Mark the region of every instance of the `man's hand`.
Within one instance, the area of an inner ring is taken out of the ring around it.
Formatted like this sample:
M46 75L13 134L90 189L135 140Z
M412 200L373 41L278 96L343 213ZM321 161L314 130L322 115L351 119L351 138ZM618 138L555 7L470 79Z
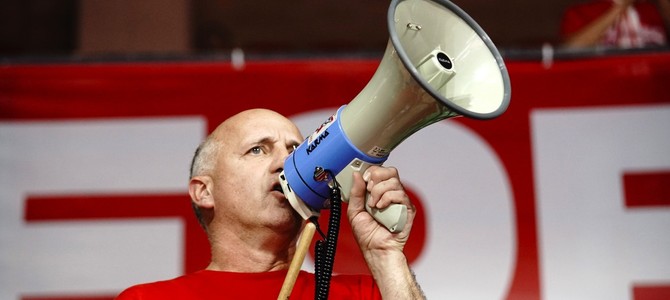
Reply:
M416 212L415 208L411 203L400 181L398 172L395 168L372 166L365 171L362 177L358 172L354 172L347 214L355 237L371 272L380 290L383 299L426 299L415 278L402 251L408 239ZM379 223L366 211L365 206L383 209L391 204L399 204L407 206L407 220L405 226L398 232L392 233L385 227Z
M354 177L350 197L348 209L348 217L355 236L364 254L368 251L402 251L409 236L416 211L405 192L396 169L391 167L370 166L362 176L358 173L354 173ZM382 225L377 222L365 209L365 205L373 208L382 209L387 207L391 204L399 204L407 206L408 210L406 226L396 233L391 233Z

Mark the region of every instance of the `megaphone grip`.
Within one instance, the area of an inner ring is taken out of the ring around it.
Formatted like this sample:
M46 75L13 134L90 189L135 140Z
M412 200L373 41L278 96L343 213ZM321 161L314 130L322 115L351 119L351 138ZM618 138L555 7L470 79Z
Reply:
M392 204L387 207L382 209L375 208L365 205L366 209L372 216L376 220L381 224L385 226L389 231L393 233L401 231L404 227L407 220L407 207L402 204Z
M364 205L368 213L370 213L372 217L387 228L390 232L394 233L402 230L406 224L407 218L407 207L401 204L393 203L387 207L382 209L372 208L366 204ZM355 158L352 162L337 175L337 180L341 188L343 199L343 201L348 202L349 200L349 193L353 183L352 173L357 172L363 174L370 166L379 164L372 164ZM369 191L366 195L365 203L368 203L370 194Z

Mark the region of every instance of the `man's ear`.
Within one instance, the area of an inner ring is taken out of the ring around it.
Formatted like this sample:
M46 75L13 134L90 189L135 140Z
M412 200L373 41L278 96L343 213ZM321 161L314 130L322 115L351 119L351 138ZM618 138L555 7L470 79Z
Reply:
M214 207L214 198L211 192L211 186L213 185L212 178L208 176L195 176L190 180L189 185L189 193L192 200L194 204L201 208L210 209Z

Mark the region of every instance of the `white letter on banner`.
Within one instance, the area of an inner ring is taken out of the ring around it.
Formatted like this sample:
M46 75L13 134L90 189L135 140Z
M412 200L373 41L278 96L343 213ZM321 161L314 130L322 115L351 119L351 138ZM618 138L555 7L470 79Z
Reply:
M622 180L624 172L664 170L670 169L670 105L659 106L580 109L546 109L534 111L531 118L536 184L541 283L543 300L584 299L632 299L632 285L637 284L670 282L670 211L666 208L627 209L624 204Z
M135 220L46 221L27 224L23 218L26 197L30 195L50 196L69 195L113 195L155 193L186 193L189 163L196 146L203 139L206 128L203 118L168 118L68 121L0 122L0 255L0 299L18 299L22 296L31 295L54 297L61 295L93 295L117 293L122 289L134 284L170 278L181 274L183 267L183 223L175 218Z

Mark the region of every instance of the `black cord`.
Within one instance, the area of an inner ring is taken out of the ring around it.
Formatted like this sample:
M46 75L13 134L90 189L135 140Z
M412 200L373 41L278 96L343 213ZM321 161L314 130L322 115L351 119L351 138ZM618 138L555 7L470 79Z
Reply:
M315 296L315 300L324 300L328 299L329 289L333 268L341 217L341 195L339 185L330 171L327 171L333 179L334 185L330 190L330 213L328 229L328 233L325 238L316 242L315 249L315 281L316 279Z

